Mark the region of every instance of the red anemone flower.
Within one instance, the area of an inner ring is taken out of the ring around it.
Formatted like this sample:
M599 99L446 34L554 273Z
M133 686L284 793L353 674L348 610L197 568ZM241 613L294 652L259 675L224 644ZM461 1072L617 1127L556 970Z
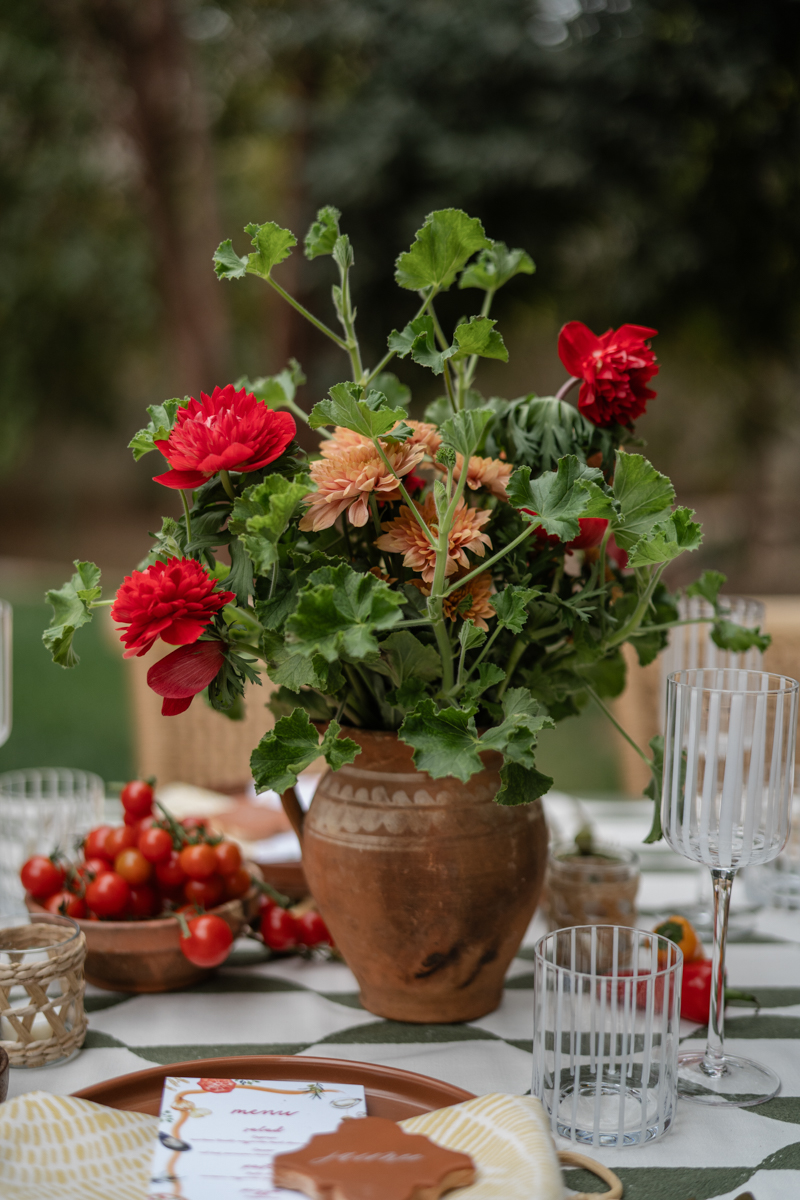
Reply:
M147 673L147 683L157 694L163 697L162 715L176 715L188 709L194 697L214 679L223 663L225 657L221 641L198 641L192 645L185 645L167 655L152 666Z
M223 388L216 387L211 396L201 393L200 403L194 399L178 411L176 423L167 440L154 443L173 469L153 479L171 488L188 489L199 487L220 470L250 472L262 468L279 457L295 435L297 425L289 413L271 410L253 394L228 385Z
M558 339L558 355L570 374L582 380L578 408L584 416L596 425L602 427L618 423L627 426L644 413L648 401L657 394L646 385L659 370L655 357L646 340L656 335L657 330L628 324L598 337L581 322L573 321L563 326Z
M134 571L122 582L111 610L111 618L127 628L120 630L120 637L126 647L124 657L141 656L148 652L158 638L172 645L185 645L196 642L217 613L234 598L234 592L216 591L216 582L196 560L172 558L166 563L156 562L143 571Z

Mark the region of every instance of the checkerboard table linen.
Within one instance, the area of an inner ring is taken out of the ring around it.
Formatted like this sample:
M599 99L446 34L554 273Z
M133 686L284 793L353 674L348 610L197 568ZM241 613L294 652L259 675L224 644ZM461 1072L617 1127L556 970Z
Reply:
M181 993L129 996L87 987L86 1005L91 1023L83 1052L64 1065L11 1073L10 1096L38 1088L64 1095L108 1078L158 1064L231 1054L299 1054L389 1065L439 1078L478 1094L528 1092L531 1082L533 944L545 929L537 915L509 971L500 1008L482 1019L459 1025L415 1025L383 1020L361 1008L354 975L343 964L290 957L260 962L261 946L239 942L229 963L207 982ZM780 1096L753 1109L719 1110L680 1102L674 1127L660 1142L638 1148L588 1152L620 1174L629 1200L733 1200L749 1190L757 1200L789 1200L800 1195L800 914L766 909L754 914L743 911L744 887L737 881L739 913L728 955L729 984L758 994L761 1010L730 1006L726 1023L726 1042L732 1052L752 1057L774 1068L783 1080ZM662 845L642 850L643 876L639 899L642 928L696 897L700 876ZM586 801L582 803L605 841L636 846L648 821L649 805ZM549 822L564 833L580 815L566 798L556 797L547 805ZM597 1180L580 1172L567 1172L570 1188L596 1190ZM683 1021L681 1033L686 1043L702 1044L705 1029Z

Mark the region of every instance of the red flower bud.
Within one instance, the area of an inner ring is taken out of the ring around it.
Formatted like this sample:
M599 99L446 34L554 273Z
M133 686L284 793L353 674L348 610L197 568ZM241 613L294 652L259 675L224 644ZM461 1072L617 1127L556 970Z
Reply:
M189 646L184 646L161 659L150 668L147 675L147 684L159 695L163 697L162 715L176 715L188 709L194 696L200 692L214 679L223 663L225 657L221 642L216 640L199 642Z

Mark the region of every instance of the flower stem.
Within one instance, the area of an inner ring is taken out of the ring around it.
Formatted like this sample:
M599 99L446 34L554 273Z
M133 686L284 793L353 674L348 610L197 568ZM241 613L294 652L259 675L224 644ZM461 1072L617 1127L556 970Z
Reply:
M423 517L414 504L401 479L396 473L377 438L372 438L373 443L384 464L396 480L401 494L412 515L418 523L430 545L435 547L437 542Z
M186 524L187 536L187 543L191 542L192 537L190 511L186 495L186 490L180 490L180 494L183 506Z
M101 607L105 607L113 605L115 602L115 597L110 599L104 600L93 601L89 603L89 607L93 609Z
M504 679L500 683L497 694L498 701L502 698L509 684L513 674L528 644L526 640L520 635L518 635L513 645L506 664L505 665L506 674Z
M607 643L608 648L612 648L627 640L633 632L637 630L643 618L652 599L653 593L667 564L664 564L654 571L650 581L640 601L630 619Z
M235 502L236 497L228 470L224 469L220 473L220 477L224 490L232 502Z
M468 361L464 376L464 384L466 390L470 387L474 379L479 359L477 354L472 356ZM490 312L496 289L489 289L486 293L482 306L480 316L486 318Z
M533 525L514 539L504 548L489 559L482 563L465 576L456 582L442 595L445 598L480 574L488 570L524 540L533 533ZM462 471L463 476L467 474Z
M343 350L348 351L347 343L332 330L319 320L279 285L271 276L267 276L267 282L298 312L321 332L329 338Z
M647 765L650 770L653 766L653 762L638 745L619 723L613 715L608 707L605 705L596 692L589 684L585 684L585 689L608 719L614 726L620 734L629 744L637 754Z
M556 394L556 399L560 400L564 399L569 392L576 384L580 382L580 377L570 377L561 387Z

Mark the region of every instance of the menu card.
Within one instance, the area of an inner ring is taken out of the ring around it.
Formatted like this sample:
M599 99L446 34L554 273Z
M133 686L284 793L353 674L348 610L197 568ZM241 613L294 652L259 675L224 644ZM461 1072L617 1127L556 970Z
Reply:
M167 1077L165 1081L148 1200L244 1200L297 1200L298 1192L273 1187L272 1166L274 1155L302 1147L315 1134L333 1132L343 1119L367 1116L364 1089L361 1085L319 1082Z

